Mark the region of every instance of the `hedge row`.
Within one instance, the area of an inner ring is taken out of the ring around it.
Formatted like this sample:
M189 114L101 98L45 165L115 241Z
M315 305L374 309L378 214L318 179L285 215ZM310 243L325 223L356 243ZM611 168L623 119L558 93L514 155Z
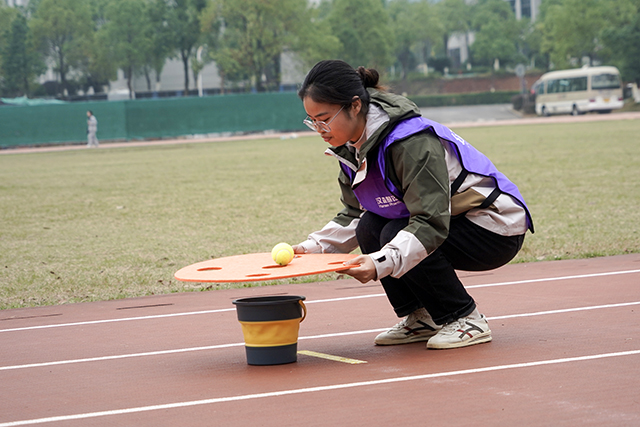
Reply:
M520 93L516 91L497 91L493 92L469 93L438 95L412 96L407 97L420 107L434 107L449 106L472 105L511 103L514 96Z

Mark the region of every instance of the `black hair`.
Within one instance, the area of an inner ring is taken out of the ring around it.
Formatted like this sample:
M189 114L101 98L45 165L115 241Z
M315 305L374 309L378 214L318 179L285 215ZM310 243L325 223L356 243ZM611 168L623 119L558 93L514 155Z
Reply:
M309 72L305 78L301 88L298 92L298 96L303 100L308 97L319 103L327 103L348 106L354 101L354 97L360 98L363 103L363 111L367 111L370 100L370 96L366 89L370 87L380 90L385 90L379 84L379 73L374 69L367 69L361 66L356 70L347 63L340 60L324 60L317 63Z

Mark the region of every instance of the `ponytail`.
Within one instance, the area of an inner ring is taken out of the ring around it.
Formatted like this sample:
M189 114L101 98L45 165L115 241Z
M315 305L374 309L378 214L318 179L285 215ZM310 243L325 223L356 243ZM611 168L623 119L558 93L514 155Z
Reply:
M362 66L359 66L356 71L360 77L365 88L370 88L368 87L374 88L381 91L385 91L387 89L379 84L379 74L377 70L373 69L368 69Z

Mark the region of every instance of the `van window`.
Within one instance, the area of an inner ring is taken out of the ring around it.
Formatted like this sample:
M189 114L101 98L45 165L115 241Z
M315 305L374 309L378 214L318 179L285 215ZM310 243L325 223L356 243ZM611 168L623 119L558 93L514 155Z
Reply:
M587 89L587 78L586 76L584 77L578 77L570 79L570 90L573 91L586 91Z
M569 78L564 78L553 80L548 81L547 92L550 93L562 93L566 92L587 91L587 76L583 77Z
M601 74L597 75L592 75L592 89L617 89L621 87L619 76L615 74Z
M539 81L536 81L531 89L531 93L534 94L538 95L546 93L545 92L545 86L543 81L537 80Z

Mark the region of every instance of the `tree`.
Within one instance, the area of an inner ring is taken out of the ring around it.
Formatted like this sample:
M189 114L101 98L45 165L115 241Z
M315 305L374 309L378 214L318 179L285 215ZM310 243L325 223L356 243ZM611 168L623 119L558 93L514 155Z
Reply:
M11 24L18 13L18 9L6 7L3 3L0 3L0 28L5 29L10 28ZM3 62L3 54L9 35L7 31L0 31L0 93L1 93L3 78L2 64Z
M148 16L147 3L143 0L112 0L106 11L107 22L100 30L109 47L110 57L115 65L123 70L127 80L127 85L129 92L129 97L133 98L132 78L140 72L145 62L146 53L151 49L151 36L152 30Z
M543 35L539 29L539 22L526 22L526 24L521 35L522 39L523 49L522 53L526 56L531 66L537 68L548 69L549 65L549 55L542 52L541 48Z
M234 59L230 47L225 44L226 38L224 35L224 21L221 12L224 5L219 1L211 1L203 11L201 15L201 28L203 36L203 41L208 47L205 57L207 61L215 61L221 81L221 93L225 93L226 80L238 81L247 79L248 75L240 72L241 67L238 62Z
M443 40L443 56L449 56L448 47L450 37L455 33L464 33L467 46L469 46L468 34L471 29L471 11L470 7L465 0L444 0L436 5L436 10Z
M541 46L542 51L549 54L551 60L557 68L565 68L574 64L584 57L588 57L590 65L599 55L603 48L602 31L607 28L616 28L628 22L630 16L637 14L637 8L630 0L554 0L547 3L543 3L541 21L539 28L543 35Z
M78 65L83 58L83 54L86 50L86 44L91 42L93 34L91 11L88 3L83 0L43 0L38 4L33 18L30 22L34 37L48 57L54 61L56 70L59 74L63 89L69 89L67 75L70 69Z
M172 41L172 33L169 20L170 20L169 9L166 0L150 0L148 6L148 15L152 29L151 34L150 46L145 55L145 61L144 70L147 81L148 90L151 90L151 85L149 71L152 70L155 72L156 82L155 90L159 90L160 82L160 77L166 61L171 55L174 48Z
M189 87L189 60L196 51L201 35L201 30L200 17L203 10L206 6L206 0L174 0L168 3L168 20L169 28L174 31L171 36L174 42L174 46L178 53L183 63L184 77L184 89L185 95L188 95Z
M326 18L329 14L331 8L327 0L315 6L312 5L293 23L297 23L293 31L293 37L289 46L290 50L295 53L297 57L301 59L302 65L306 68L310 68L316 63L324 59L338 57L343 48L342 44L338 37L332 33L331 28L327 23Z
M401 68L402 72L401 76L404 81L409 72L415 68L417 61L414 51L423 45L432 46L436 40L442 36L442 27L438 25L434 7L425 1L419 2L411 2L407 0L394 0L388 4L388 9L395 41L394 50L394 55ZM427 54L425 60L430 56Z
M393 59L391 53L394 42L388 14L380 0L334 0L332 9L327 19L334 35L338 37L343 47L340 57L354 67L363 66L384 69L392 63Z
M607 45L611 48L613 55L613 60L619 67L623 78L628 81L634 81L640 85L640 45L637 40L640 40L640 13L636 12L628 23L616 28L613 27L605 29L603 33L603 39Z
M6 45L2 50L2 55L4 59L2 63L2 69L5 80L5 90L12 95L21 95L26 96L30 93L31 83L37 75L41 73L44 67L36 51L33 49L32 40L26 18L22 14L18 14L13 20L9 29L5 34Z
M308 21L307 2L303 0L282 0L278 2L267 2L260 0L219 0L206 9L206 17L209 39L214 38L214 47L209 49L223 75L232 79L250 77L256 90L276 89L280 81L280 56L286 48L297 45L303 27Z
M117 80L117 72L118 68L110 54L110 42L104 33L103 28L107 22L107 10L110 4L109 0L88 0L91 12L94 37L85 45L84 57L81 63L80 69L83 75L81 79L82 85L85 91L92 87L95 92L101 92L104 86L108 85L110 80Z
M416 26L414 21L416 16L417 3L409 3L408 0L396 0L389 3L388 9L395 42L394 49L394 53L397 60L400 64L402 72L401 76L404 81L410 70L415 67L415 59L411 49L414 43L420 38L417 33L420 27Z
M520 33L519 26L511 9L507 3L501 0L485 0L477 4L474 11L473 26L476 31L475 40L472 47L474 61L490 65L497 60L501 63L514 63L521 59L517 46L518 38Z

